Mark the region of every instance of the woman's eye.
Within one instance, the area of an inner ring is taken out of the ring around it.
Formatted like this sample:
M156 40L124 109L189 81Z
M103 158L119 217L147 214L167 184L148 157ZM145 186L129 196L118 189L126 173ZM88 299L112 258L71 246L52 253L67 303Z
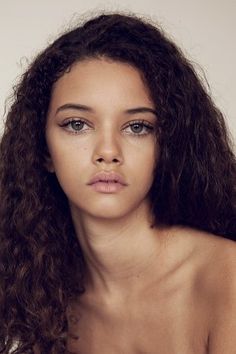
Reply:
M72 120L67 122L66 122L61 125L63 127L67 129L65 130L69 130L68 131L76 133L77 132L81 132L88 129L89 128L84 129L86 125L88 128L88 124L85 121L81 120Z
M144 122L132 122L134 123L129 123L129 124L125 129L129 134L140 135L146 135L150 133L154 129L153 126L148 123Z
M85 122L81 121L72 121L71 123L70 121L70 125L73 130L78 131L82 130L85 124Z
M138 121L136 122L129 122L124 129L124 131L128 134L136 136L142 136L150 134L154 129L153 125L145 121ZM91 128L89 124L85 121L81 119L72 119L60 125L62 127L68 131L75 134L79 133L83 133Z

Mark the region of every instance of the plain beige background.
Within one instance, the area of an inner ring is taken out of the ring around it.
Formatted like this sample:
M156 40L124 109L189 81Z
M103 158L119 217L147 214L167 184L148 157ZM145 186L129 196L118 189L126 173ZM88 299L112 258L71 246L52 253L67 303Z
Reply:
M217 105L223 112L230 130L233 136L234 143L236 143L236 41L236 0L132 0L106 1L86 0L82 1L76 0L0 0L0 33L1 53L0 57L1 71L0 106L0 131L3 126L4 114L7 98L11 94L13 85L19 80L20 76L34 56L46 46L59 34L70 25L76 24L76 20L82 15L88 17L100 10L113 11L120 10L133 12L147 16L159 23L170 36L183 49L185 54L194 62L202 77L204 72L210 86L210 91Z

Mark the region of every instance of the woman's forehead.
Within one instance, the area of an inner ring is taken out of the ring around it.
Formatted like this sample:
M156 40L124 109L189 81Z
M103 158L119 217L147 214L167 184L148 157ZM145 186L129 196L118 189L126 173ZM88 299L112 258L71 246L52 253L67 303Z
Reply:
M51 108L56 110L60 106L70 103L78 104L79 103L95 107L101 107L108 106L113 108L122 106L126 109L142 105L148 105L154 109L154 105L151 99L149 90L147 86L144 82L138 69L128 64L115 61L109 61L102 59L88 59L74 64L69 72L65 73L54 85L51 100Z

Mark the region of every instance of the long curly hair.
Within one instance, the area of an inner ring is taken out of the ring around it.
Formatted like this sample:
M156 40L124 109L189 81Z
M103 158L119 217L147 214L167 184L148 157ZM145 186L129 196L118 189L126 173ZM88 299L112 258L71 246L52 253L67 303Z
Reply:
M67 200L54 174L49 173L45 166L45 159L48 153L45 138L45 125L53 85L75 62L89 58L106 57L116 61L129 63L138 69L149 87L158 115L158 143L160 151L157 165L154 172L154 181L149 193L154 225L185 225L233 239L236 234L236 163L223 118L191 64L173 42L153 22L141 16L125 13L102 13L80 24L75 28L65 33L38 55L25 73L15 90L14 101L8 114L0 147L0 324L1 353L31 354L36 344L41 353L65 353L68 330L66 310L70 301L84 292L85 260L74 230Z

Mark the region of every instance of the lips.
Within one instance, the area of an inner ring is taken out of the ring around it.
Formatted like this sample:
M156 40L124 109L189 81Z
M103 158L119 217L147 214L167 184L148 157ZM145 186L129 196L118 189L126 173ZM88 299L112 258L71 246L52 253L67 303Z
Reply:
M100 182L105 183L115 183L120 184L124 186L128 185L127 184L124 179L121 175L115 172L109 172L101 171L94 175L89 182L88 185L92 185Z

